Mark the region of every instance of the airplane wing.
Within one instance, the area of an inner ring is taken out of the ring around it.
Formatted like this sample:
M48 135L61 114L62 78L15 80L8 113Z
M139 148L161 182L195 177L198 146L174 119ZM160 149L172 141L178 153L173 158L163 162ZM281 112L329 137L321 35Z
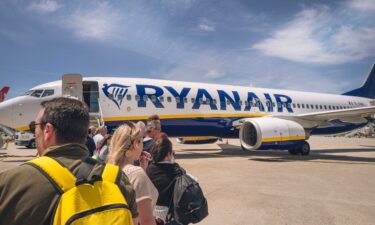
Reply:
M353 108L349 109L335 110L320 112L308 113L290 116L276 115L271 117L280 118L297 122L301 124L304 128L308 128L327 127L334 125L333 124L337 125L340 123L346 123L359 124L364 123L371 119L371 115L375 114L375 106L368 106L370 107Z

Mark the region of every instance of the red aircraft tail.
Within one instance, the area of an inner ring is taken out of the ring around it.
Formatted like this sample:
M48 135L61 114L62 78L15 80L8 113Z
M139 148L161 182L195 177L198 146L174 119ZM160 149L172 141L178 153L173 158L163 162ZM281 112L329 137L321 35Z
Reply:
M5 97L8 92L10 88L8 86L4 86L0 91L0 102L4 101Z

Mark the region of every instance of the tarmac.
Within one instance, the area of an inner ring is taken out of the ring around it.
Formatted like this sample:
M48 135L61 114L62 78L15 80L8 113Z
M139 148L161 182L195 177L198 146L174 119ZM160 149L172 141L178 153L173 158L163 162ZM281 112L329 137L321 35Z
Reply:
M312 136L309 141L312 150L309 156L292 156L286 151L271 150L267 151L243 151L239 146L239 140L230 139L228 145L224 142L202 145L183 145L173 141L176 152L176 161L190 173L197 177L207 199L209 208L209 216L199 223L199 225L215 225L219 224L238 225L246 225L250 224L263 225L278 224L276 225L325 224L350 225L375 224L375 139L367 138L320 137ZM11 142L7 150L0 150L0 171L7 170L35 157L36 150L15 146Z

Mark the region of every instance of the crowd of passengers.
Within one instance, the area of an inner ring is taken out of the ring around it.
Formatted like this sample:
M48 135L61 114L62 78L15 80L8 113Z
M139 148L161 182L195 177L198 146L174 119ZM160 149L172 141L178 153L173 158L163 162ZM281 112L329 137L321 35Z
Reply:
M161 131L161 123L158 115L151 115L147 120L146 124L141 121L134 123L129 122L118 127L113 134L109 134L106 126L102 126L98 128L91 126L89 128L86 145L89 150L91 155L100 162L107 162L113 164L118 165L128 177L136 193L136 203L139 215L138 217L140 225L164 224L166 220L173 191L171 183L175 177L182 174L181 168L175 161L174 157L175 153L172 144L167 135Z

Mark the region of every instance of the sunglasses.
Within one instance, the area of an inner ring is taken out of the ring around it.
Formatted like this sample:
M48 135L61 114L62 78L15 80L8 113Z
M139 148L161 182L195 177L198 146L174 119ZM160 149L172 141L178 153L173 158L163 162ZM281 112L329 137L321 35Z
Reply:
M36 126L39 125L44 125L48 122L35 123L35 121L31 121L29 124L29 130L33 132L35 132Z

